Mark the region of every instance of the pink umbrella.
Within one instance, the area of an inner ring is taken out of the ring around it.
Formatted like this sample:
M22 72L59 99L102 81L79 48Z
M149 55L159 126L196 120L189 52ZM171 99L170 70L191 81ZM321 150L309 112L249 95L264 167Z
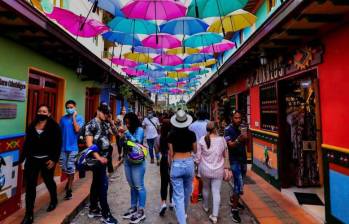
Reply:
M114 58L110 61L113 61L111 62L117 65L130 67L134 67L138 64L137 63L131 60L123 58Z
M181 41L180 41L171 35L169 34L158 33L160 34L152 34L150 35L142 41L143 46L148 47L159 49L164 48L176 48L181 46Z
M94 37L110 29L107 26L100 22L96 20L92 19L88 19L85 17L77 15L72 12L71 11L56 7L55 6L51 14L46 14L49 18L55 20L62 26L67 30L74 35L82 37Z
M128 76L135 77L143 76L144 75L144 71L138 70L131 68L122 68L122 69Z
M157 56L154 58L154 62L158 64L169 66L174 66L179 65L183 63L183 60L179 57L175 55L170 55L164 54L162 55Z
M228 40L224 40L220 43L219 43L209 46L203 48L200 52L201 53L218 53L226 51L231 49L236 46L235 45L234 43Z
M171 89L170 92L174 94L178 94L186 92L185 91L181 89L175 88L176 89Z
M134 19L157 20L170 20L176 18L185 16L186 12L186 7L182 3L172 0L135 0L124 6L121 10L125 15L126 17Z

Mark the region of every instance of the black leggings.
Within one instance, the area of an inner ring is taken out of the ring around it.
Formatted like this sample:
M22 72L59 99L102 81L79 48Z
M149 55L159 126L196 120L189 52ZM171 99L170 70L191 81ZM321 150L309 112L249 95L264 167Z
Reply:
M26 194L25 198L26 206L26 212L31 213L33 212L36 195L36 189L38 177L40 173L47 188L50 194L51 203L57 203L57 189L56 184L54 180L54 173L55 167L48 169L46 164L47 160L45 159L40 159L32 158L26 160L25 166L24 177L26 185Z
M168 188L169 184L170 186L170 202L172 202L172 195L173 191L171 182L170 177L170 168L169 166L167 157L162 157L160 163L160 167L161 185L161 199L165 201L167 200Z

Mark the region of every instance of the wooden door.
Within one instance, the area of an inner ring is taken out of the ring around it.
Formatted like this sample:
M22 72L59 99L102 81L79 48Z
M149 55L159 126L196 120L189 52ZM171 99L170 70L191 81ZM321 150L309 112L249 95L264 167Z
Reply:
M93 119L95 116L96 111L98 107L99 101L99 93L100 93L99 89L95 88L86 88L86 93L85 98L86 96L85 103L85 121L87 122Z

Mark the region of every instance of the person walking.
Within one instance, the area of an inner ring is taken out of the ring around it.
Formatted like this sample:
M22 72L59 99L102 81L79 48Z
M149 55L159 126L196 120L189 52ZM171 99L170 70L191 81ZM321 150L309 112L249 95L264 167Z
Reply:
M169 149L168 148L168 136L171 129L172 128L170 123L168 119L164 118L161 127L160 132L160 136L156 139L155 144L155 150L157 153L161 153L160 167L161 187L160 193L161 195L161 206L159 214L160 216L164 216L167 209L167 204L166 204L168 193L169 192L170 209L171 208L173 208L172 201L172 197L173 191L171 182L170 177L170 168L168 158L169 160L168 153Z
M124 166L126 178L130 188L131 203L131 207L123 215L123 219L129 219L131 223L138 223L142 221L146 218L145 211L144 211L146 203L146 189L144 183L144 179L146 168L146 160L145 160L138 164L134 164L127 159L127 153L125 150L124 155ZM144 139L144 131L138 118L135 113L127 113L124 118L125 124L125 128L124 133L119 134L125 138L125 142L129 140L136 143L142 144Z
M241 223L241 219L239 215L239 209L243 209L244 207L239 201L240 197L243 193L243 180L246 175L247 169L247 165L246 144L248 140L247 135L241 133L240 127L242 119L241 118L242 114L238 111L234 111L232 114L232 119L231 124L226 127L224 133L225 139L226 139L229 151L229 157L232 173L233 171L233 180L234 184L233 191L233 195L231 199L233 220L236 223Z
M197 114L197 120L195 121L189 126L189 130L193 131L195 133L197 142L204 136L207 134L206 126L207 126L208 121L206 118L206 113L203 111L199 111Z
M221 198L220 195L221 187L223 179L228 180L230 179L232 174L230 169L228 151L227 144L224 138L219 136L217 133L217 128L214 122L210 121L207 125L207 130L208 134L200 139L197 145L196 161L198 164L198 170L199 174L203 181L203 208L207 213L209 210L209 195L211 190L213 201L212 213L209 217L210 221L217 224Z
M173 131L169 135L168 139L169 147L169 162L171 167L171 171L170 175L173 188L173 199L175 206L177 221L181 224L186 224L187 212L192 191L192 184L194 176L194 162L192 156L192 152L196 153L196 138L195 133L189 130L188 127L192 122L192 117L186 113L182 110L178 110L174 116L172 116L170 122L174 127Z
M148 113L147 117L145 117L142 123L142 125L145 131L145 135L147 142L151 159L151 163L153 164L154 162L154 147L155 139L156 139L158 135L158 131L160 124L158 119L155 115L155 113L151 110L149 110ZM157 165L160 165L159 159L161 158L157 152L155 156L156 157L157 163Z
M124 117L126 113L126 109L125 106L123 106L120 114L118 115L117 116L116 120L117 128L122 130L124 127ZM117 147L118 151L118 160L121 161L122 159L122 153L123 149L121 136L117 135L116 138Z
M84 124L84 120L82 116L78 114L76 106L76 102L72 100L68 100L65 104L66 112L67 114L62 117L60 121L60 125L62 134L62 146L60 158L60 165L62 169L63 173L65 173L68 177L67 183L65 188L66 192L64 199L69 201L72 197L72 187L74 179L75 171L75 161L79 150L78 147L78 143L79 133L81 128Z
M60 127L52 117L49 107L46 105L42 105L38 107L36 116L33 122L28 127L26 131L26 136L20 162L22 163L25 159L24 172L24 178L26 185L26 191L25 200L26 210L24 218L21 223L24 224L31 224L34 220L33 212L36 195L36 187L39 173L40 173L50 194L50 203L47 209L47 212L53 211L56 207L58 202L57 197L57 188L54 179L54 174L55 166L58 161L61 149L62 141Z
M110 211L109 205L107 199L108 195L108 178L106 169L107 163L107 158L109 147L110 147L109 134L117 132L116 128L114 124L108 123L107 117L110 113L110 108L106 102L101 102L97 110L96 117L86 124L85 128L86 144L88 148L95 145L99 148L99 152L94 152L93 155L98 162L95 166L92 167L93 178L90 190L90 209L88 215L89 218L100 217L103 223L108 224L116 224L119 222L112 215ZM98 202L100 203L101 209L98 206Z

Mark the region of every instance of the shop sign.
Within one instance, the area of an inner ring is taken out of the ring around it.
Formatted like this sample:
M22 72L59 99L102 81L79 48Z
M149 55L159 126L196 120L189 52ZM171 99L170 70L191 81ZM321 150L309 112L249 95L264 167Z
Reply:
M0 119L11 119L16 118L17 112L17 104L10 104L0 103Z
M25 101L26 97L26 82L21 80L17 80L1 76L0 77L0 99L3 100L23 101Z
M251 77L247 79L247 86L249 87L258 85L272 81L278 79L282 77L286 74L286 70L287 64L286 65L282 57L281 56L271 61L267 65L261 66L257 69L255 73Z

